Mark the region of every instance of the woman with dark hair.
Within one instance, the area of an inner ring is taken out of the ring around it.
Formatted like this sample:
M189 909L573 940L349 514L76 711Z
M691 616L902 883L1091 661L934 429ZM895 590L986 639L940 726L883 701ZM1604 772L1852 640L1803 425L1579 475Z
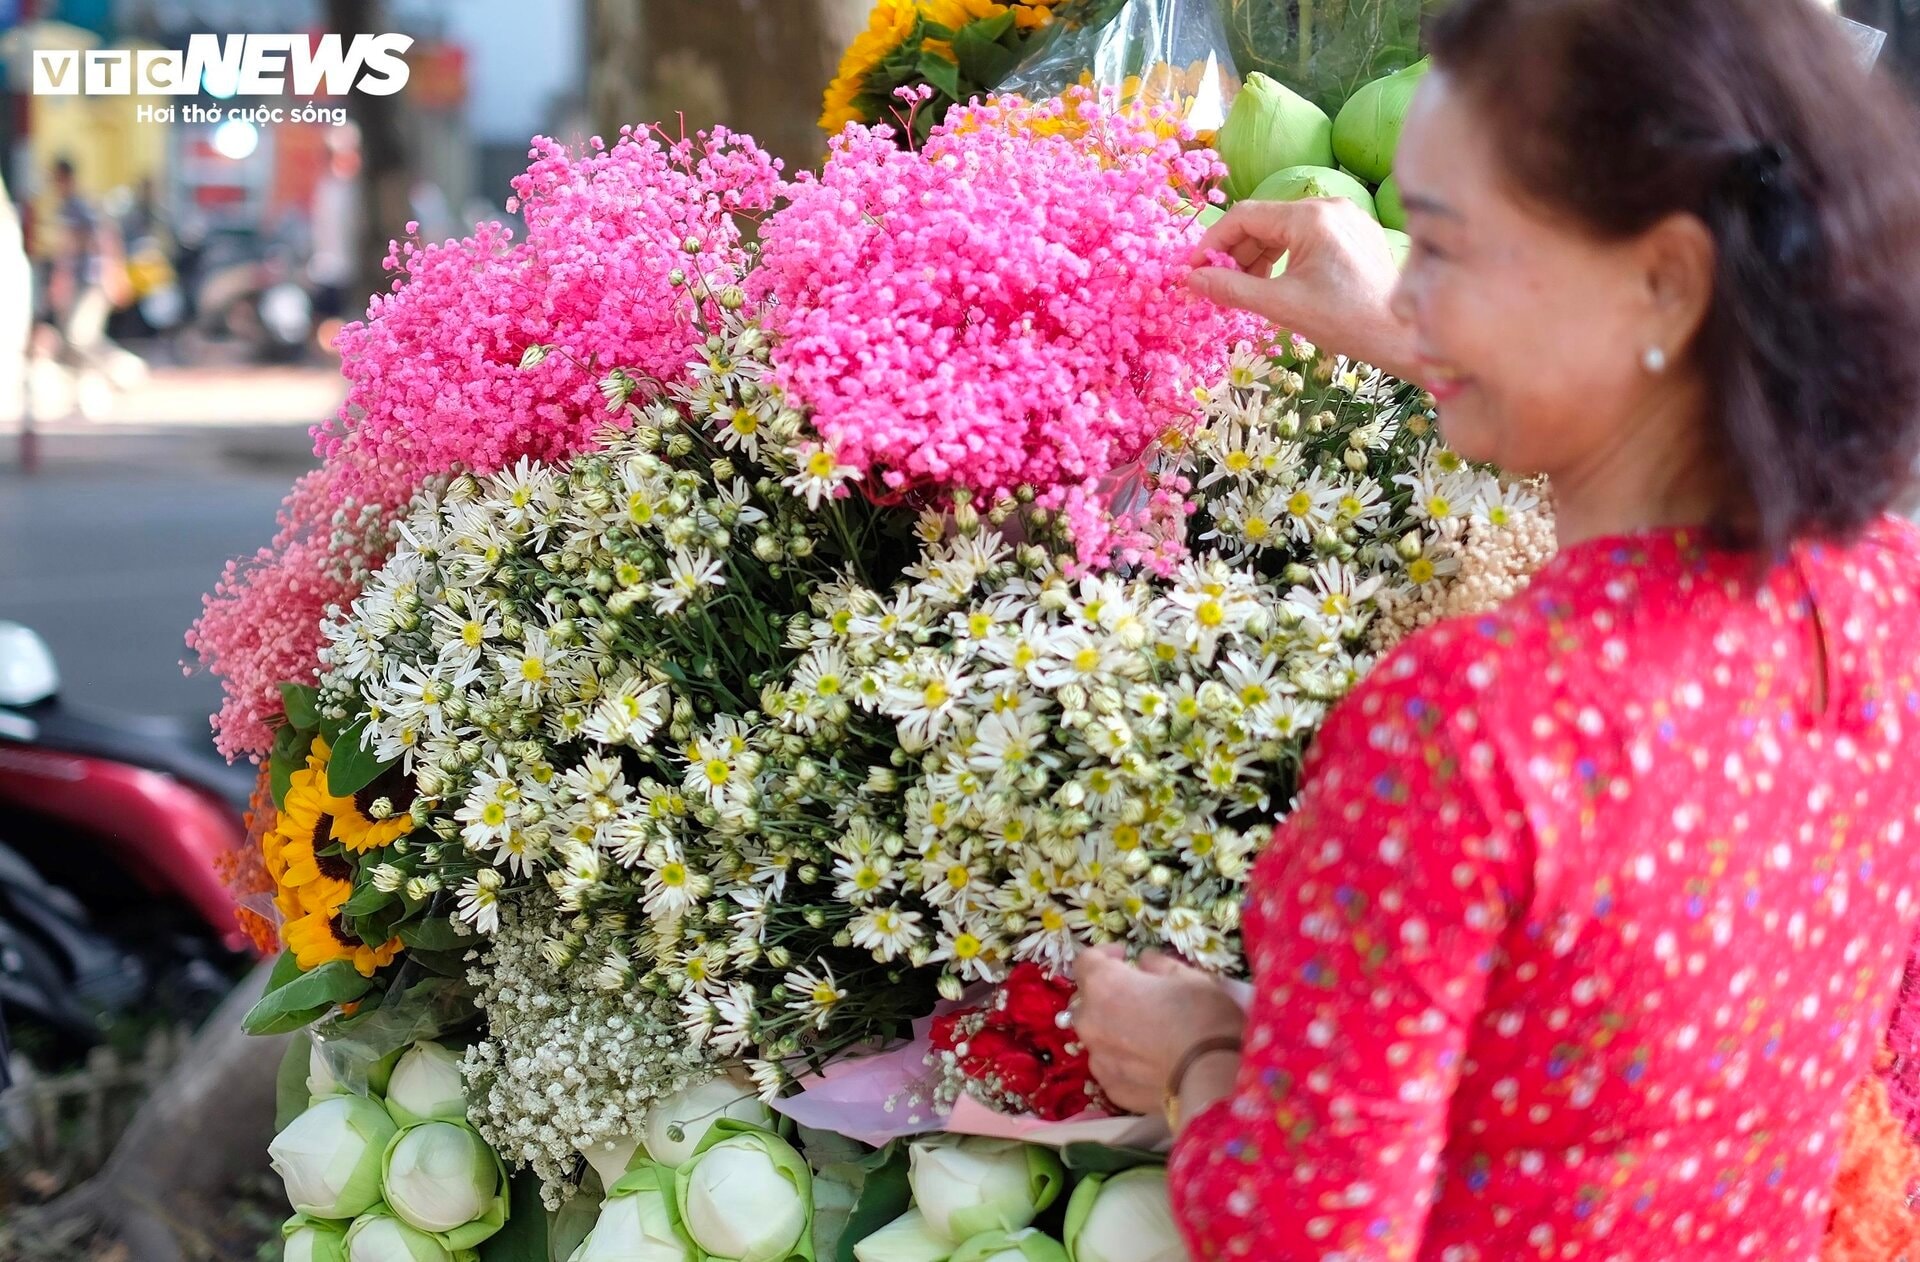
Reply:
M1848 1090L1873 1068L1920 906L1920 532L1886 514L1909 486L1920 443L1920 122L1889 87L1862 73L1832 19L1804 0L1459 0L1432 32L1435 68L1417 94L1397 165L1415 248L1397 276L1377 228L1343 203L1236 207L1203 243L1240 264L1196 273L1202 291L1426 385L1451 445L1469 458L1551 478L1562 551L1525 594L1493 614L1432 627L1400 647L1327 719L1296 805L1256 867L1243 923L1255 994L1247 1012L1211 980L1167 958L1085 954L1076 1022L1108 1094L1138 1111L1165 1106L1179 1129L1170 1171L1176 1211L1196 1258L1487 1261L1514 1259L1811 1259L1826 1229Z

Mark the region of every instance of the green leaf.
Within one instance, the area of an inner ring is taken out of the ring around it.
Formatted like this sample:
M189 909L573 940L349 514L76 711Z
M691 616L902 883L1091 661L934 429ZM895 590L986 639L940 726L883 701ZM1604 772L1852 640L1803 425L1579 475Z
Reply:
M1083 1142L1065 1145L1060 1151L1061 1162L1070 1170L1082 1173L1116 1173L1144 1165L1163 1164L1166 1159L1164 1155L1145 1150Z
M596 1225L600 1209L606 1197L597 1172L590 1165L585 1169L579 1189L558 1210L548 1214L548 1254L545 1262L567 1262Z
M978 22L963 28L954 41L954 49L960 76L988 93L1004 82L1021 61L1021 54L999 42L999 33L992 33L984 29L1000 23L1002 18L989 22ZM1010 10L1004 17L1004 22L1010 27L1013 15Z
M464 959L468 950L474 949L471 944L460 949L442 951L413 949L409 951L407 958L413 964L437 977L463 982L473 967Z
M285 1033L304 1027L335 1007L358 998L371 987L370 979L362 977L348 961L335 960L303 973L269 990L246 1015L242 1025L247 1033L258 1035ZM275 967L274 976L279 976L289 954Z
M342 732L339 741L333 745L328 766L328 792L337 797L350 796L368 785L384 771L387 765L376 758L368 745L367 720L362 717Z
M397 892L384 891L369 883L361 886L341 907L341 914L355 918L368 916L390 905L401 901Z
M305 1034L296 1034L289 1039L276 1079L276 1132L283 1130L309 1106L308 1080L311 1044Z
M997 17L982 19L968 24L957 34L960 39L972 34L991 42L999 41L1015 28L1016 18L1014 11L1010 8Z
M933 53L922 52L918 68L921 76L930 84L950 98L956 100L960 99L961 93L959 68L953 63Z
M475 944L473 936L459 932L450 918L436 916L402 924L397 931L406 947L420 950L442 952L458 949L463 950Z
M836 1162L821 1168L815 1179L814 1243L821 1262L854 1262L853 1246L903 1214L911 1204L906 1144L898 1140L857 1160Z
M509 1179L509 1210L506 1224L499 1232L481 1243L478 1247L479 1262L545 1262L549 1259L548 1216L540 1198L540 1180L529 1171L521 1171Z
M309 738L291 725L282 725L276 733L269 759L270 785L276 810L284 809L286 794L290 787L292 775L303 766L310 744Z
M286 719L291 726L304 732L309 732L319 727L320 717L317 705L318 691L314 686L289 683L282 683L280 689Z

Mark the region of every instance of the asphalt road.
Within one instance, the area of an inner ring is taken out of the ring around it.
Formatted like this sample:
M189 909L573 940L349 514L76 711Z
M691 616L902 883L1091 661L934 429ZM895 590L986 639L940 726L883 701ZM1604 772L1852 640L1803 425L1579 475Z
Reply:
M23 622L43 634L62 673L64 699L121 711L205 720L218 703L218 684L203 672L183 675L184 635L227 558L249 553L271 540L277 504L305 464L300 431L182 431L167 434L48 441L45 463L37 474L23 474L10 449L0 453L0 619Z

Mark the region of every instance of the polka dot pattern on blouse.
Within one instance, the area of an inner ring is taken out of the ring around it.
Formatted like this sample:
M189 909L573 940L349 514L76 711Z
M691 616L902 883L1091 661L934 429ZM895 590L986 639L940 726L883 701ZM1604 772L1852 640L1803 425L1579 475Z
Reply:
M1684 530L1593 541L1568 549L1500 613L1441 624L1407 642L1331 715L1310 758L1300 800L1256 866L1245 915L1255 992L1236 1092L1184 1128L1171 1161L1175 1208L1195 1258L1443 1261L1813 1259L1824 1229L1847 1087L1872 1065L1915 926L1920 813L1920 531L1888 519L1848 547L1800 546L1768 573Z

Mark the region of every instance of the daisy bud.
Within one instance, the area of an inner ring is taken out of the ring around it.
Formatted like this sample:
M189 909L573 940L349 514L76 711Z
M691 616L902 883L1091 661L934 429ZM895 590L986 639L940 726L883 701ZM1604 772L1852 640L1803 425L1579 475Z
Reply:
M739 285L728 285L723 288L718 297L719 303L723 309L730 311L737 311L743 308L746 303L746 296L744 291Z
M1402 560L1411 561L1420 557L1424 551L1424 538L1418 529L1407 532L1396 544L1395 551Z
M792 959L790 950L783 946L776 946L769 949L766 956L767 962L771 967L784 969L790 966Z
M964 997L965 985L964 981L959 977L949 973L943 973L937 982L937 990L942 998L952 1002L958 1002Z

